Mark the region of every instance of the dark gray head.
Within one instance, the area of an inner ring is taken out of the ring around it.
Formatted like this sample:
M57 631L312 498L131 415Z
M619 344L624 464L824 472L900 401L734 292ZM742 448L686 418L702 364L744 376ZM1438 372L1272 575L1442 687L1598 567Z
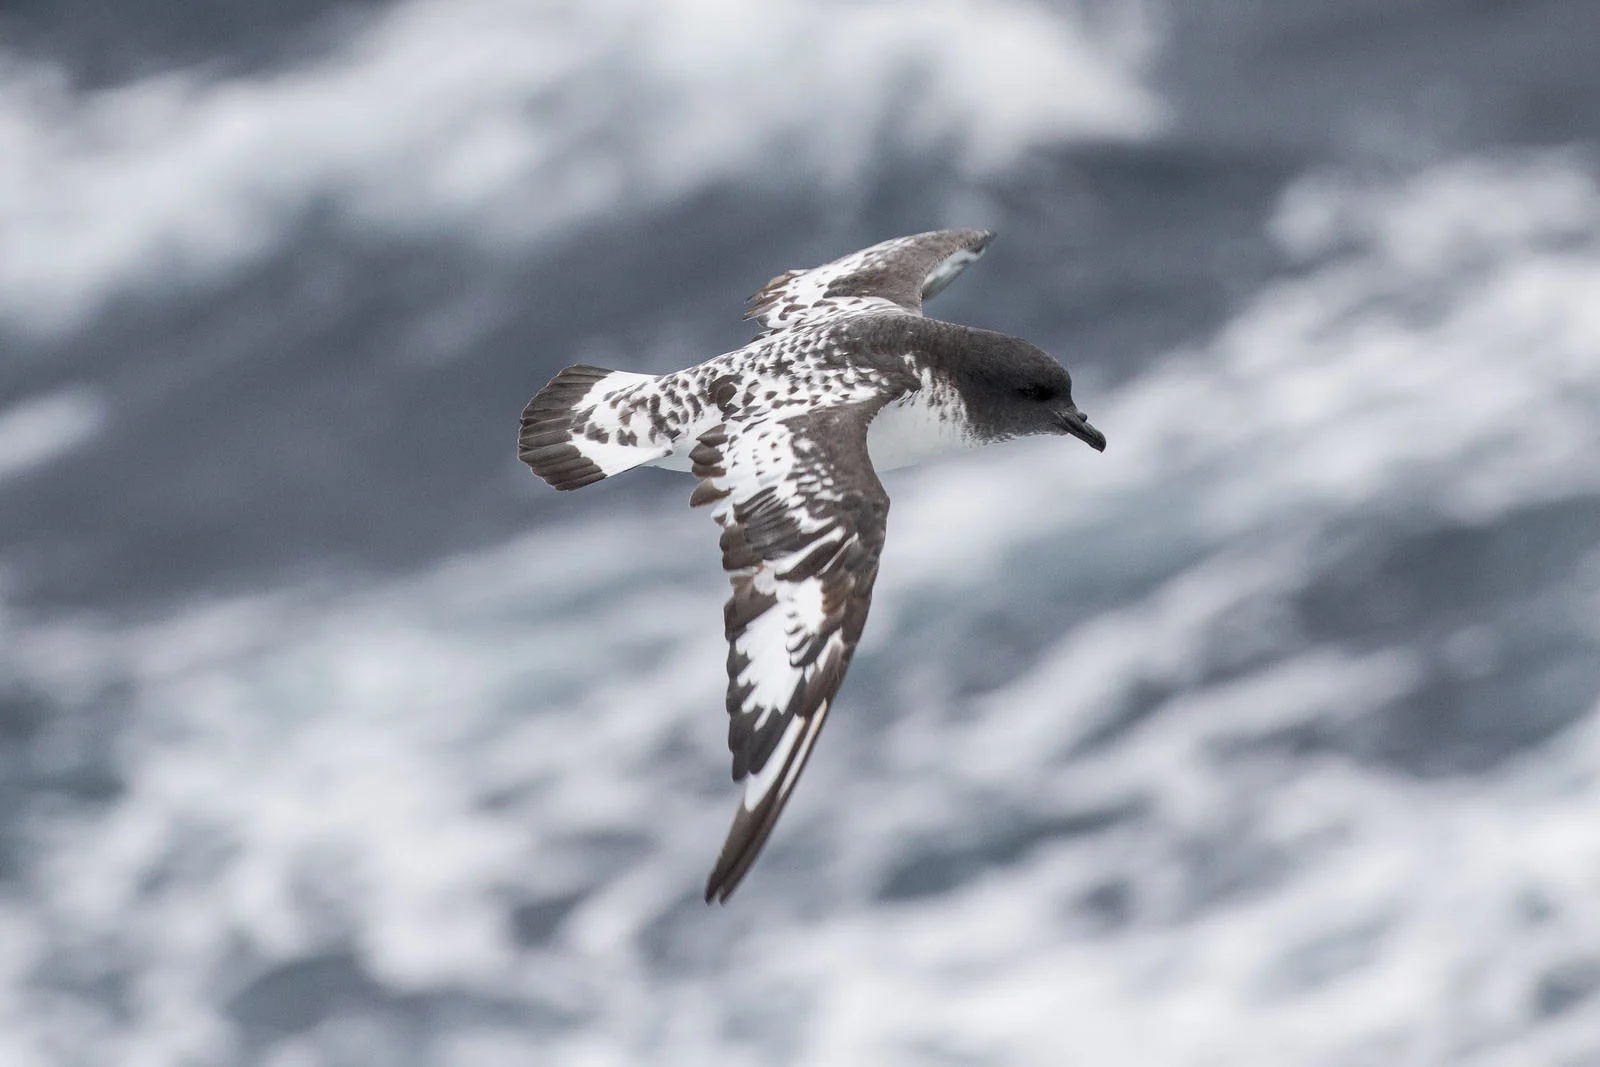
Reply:
M1106 437L1088 423L1073 401L1071 377L1065 368L1050 356L1022 339L987 331L962 330L958 348L944 366L961 392L973 430L992 441L1042 434L1073 435L1100 452L1105 449Z

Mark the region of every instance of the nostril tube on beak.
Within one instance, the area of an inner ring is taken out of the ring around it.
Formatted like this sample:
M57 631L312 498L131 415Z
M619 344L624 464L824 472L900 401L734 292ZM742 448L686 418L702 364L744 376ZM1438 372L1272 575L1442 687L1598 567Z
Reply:
M1106 444L1105 436L1098 430L1089 424L1084 413L1075 409L1060 413L1061 425L1066 432L1088 444L1097 451L1104 451Z

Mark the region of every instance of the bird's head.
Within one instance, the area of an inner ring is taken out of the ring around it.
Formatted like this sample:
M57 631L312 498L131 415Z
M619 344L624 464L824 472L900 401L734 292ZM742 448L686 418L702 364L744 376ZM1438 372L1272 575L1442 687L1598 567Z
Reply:
M1103 451L1107 442L1103 434L1088 423L1073 401L1071 376L1065 368L1053 358L1027 342L1003 335L974 331L976 344L952 370L961 381L969 418L980 433L996 441L1031 435L1052 434L1075 436L1097 451Z

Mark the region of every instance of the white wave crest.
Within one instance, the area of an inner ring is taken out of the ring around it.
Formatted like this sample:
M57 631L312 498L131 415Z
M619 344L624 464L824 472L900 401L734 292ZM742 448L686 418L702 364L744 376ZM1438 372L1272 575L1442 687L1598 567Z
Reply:
M28 399L0 411L0 481L40 466L85 444L99 433L107 412L107 405L100 393L85 386L74 386Z
M1162 110L1138 79L1138 33L1089 34L1072 15L1018 0L736 3L725 0L534 2L528 0L411 0L376 18L331 54L300 68L219 81L179 72L85 95L72 93L49 70L0 68L0 314L39 330L74 321L108 292L190 279L240 263L275 246L298 212L325 199L373 224L391 227L459 227L479 241L519 243L561 224L649 205L721 180L844 184L865 173L886 150L950 150L973 173L1004 168L1029 146L1083 137L1139 137L1156 128Z

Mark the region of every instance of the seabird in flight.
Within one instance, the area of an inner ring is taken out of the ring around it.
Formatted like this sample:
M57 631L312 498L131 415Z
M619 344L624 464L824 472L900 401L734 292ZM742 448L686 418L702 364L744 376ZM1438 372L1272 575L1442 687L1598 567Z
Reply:
M536 474L557 490L573 490L643 464L691 471L698 480L689 503L711 506L733 592L723 611L729 647L727 705L733 778L744 783L743 799L706 887L705 899L726 901L758 855L805 766L862 632L884 542L889 500L875 472L990 443L1039 434L1071 435L1102 452L1106 439L1073 403L1070 375L1057 361L1023 339L925 318L921 306L982 254L993 234L976 230L942 230L889 240L813 269L782 273L753 295L747 316L762 328L751 344L684 370L658 376L579 365L563 370L525 407L518 455Z

